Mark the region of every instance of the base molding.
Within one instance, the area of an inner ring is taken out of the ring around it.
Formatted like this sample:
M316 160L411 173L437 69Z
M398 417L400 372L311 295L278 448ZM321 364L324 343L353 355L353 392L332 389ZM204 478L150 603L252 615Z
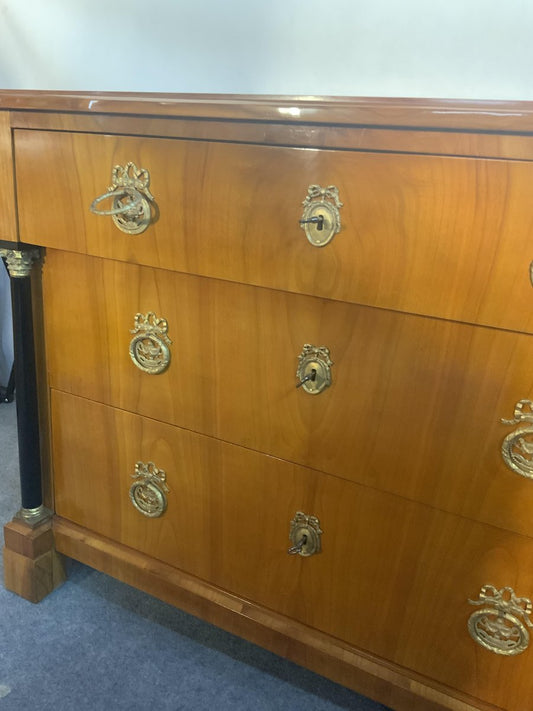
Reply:
M356 649L332 637L224 591L210 584L136 551L58 517L52 519L56 547L59 552L135 587L204 620L273 652L389 707L395 711L502 711L497 707L456 692L403 668Z
M64 582L65 574L62 560L55 548L52 527L52 523L50 519L36 526L31 526L16 516L12 521L4 526L4 535L5 545L3 551L4 575L4 584L7 589L34 603L38 602Z

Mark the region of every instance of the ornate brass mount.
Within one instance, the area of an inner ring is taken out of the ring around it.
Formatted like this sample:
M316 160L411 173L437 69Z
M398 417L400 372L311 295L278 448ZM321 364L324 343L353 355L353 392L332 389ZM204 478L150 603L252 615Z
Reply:
M290 524L290 529L289 536L293 545L287 550L290 555L299 555L306 557L321 552L321 537L322 531L317 517L307 515L302 512L297 512Z
M514 418L510 420L502 419L501 422L508 425L519 424L525 422L532 423L525 426L521 426L506 436L502 443L501 449L503 460L510 469L523 476L529 478L533 478L533 402L529 400L521 400L516 404L514 412Z
M135 481L130 488L129 492L130 498L136 509L146 516L151 518L160 517L165 511L167 507L167 503L166 494L169 490L166 484L166 474L164 470L160 470L153 462L144 463L140 461L135 464L135 474L131 476Z
M339 199L339 192L337 187L333 185L323 188L318 185L311 185L308 189L308 193L302 204L304 208L302 216L299 222L306 235L309 242L314 246L321 247L327 245L341 229L341 222L339 209L344 205Z
M145 169L138 169L134 162L129 162L124 166L116 165L112 171L112 183L105 193L94 200L90 207L90 211L97 215L104 216L112 216L113 221L120 230L128 234L139 234L146 230L152 219L152 209L150 203L155 199L149 190L150 180L149 172ZM96 207L99 203L112 198L112 208L107 210L101 210Z
M144 315L138 312L135 317L134 329L129 332L135 335L130 343L129 350L130 356L134 364L141 370L150 374L159 374L166 370L170 362L170 351L168 346L173 342L167 335L168 327L167 321L163 318L158 318L153 311Z
M331 386L331 367L333 363L330 358L330 353L328 348L324 346L317 347L310 344L305 344L301 353L298 357L299 362L296 375L298 379L297 388L302 387L308 393L314 395L321 393L327 387Z
M29 277L31 273L33 265L41 258L41 251L37 248L33 248L20 250L0 248L0 257L6 258L7 267L10 277L15 278L20 278Z
M533 607L531 601L527 598L518 598L511 587L505 587L499 590L491 585L483 585L478 600L468 600L470 604L483 607L472 614L468 621L468 630L473 639L480 645L497 654L511 656L519 654L529 646L529 636L528 627L533 627L533 624L529 618Z

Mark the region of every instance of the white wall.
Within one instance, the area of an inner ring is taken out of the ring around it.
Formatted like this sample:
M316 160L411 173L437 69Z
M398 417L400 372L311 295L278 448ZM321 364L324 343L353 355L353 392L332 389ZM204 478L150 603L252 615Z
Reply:
M377 96L409 96L492 99L533 99L533 2L529 0L287 0L55 0L0 0L0 88L195 92L270 93Z
M323 95L394 96L533 100L533 1L527 0L261 0L67 0L0 0L0 89L102 90ZM5 384L11 355L8 293L5 281L0 287L0 384Z

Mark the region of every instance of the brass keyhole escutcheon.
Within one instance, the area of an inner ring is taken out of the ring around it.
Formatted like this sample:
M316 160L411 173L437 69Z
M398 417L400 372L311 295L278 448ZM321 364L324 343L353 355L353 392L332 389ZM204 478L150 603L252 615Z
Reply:
M303 557L307 557L321 552L321 536L323 532L320 527L319 521L317 517L307 515L302 512L297 512L290 524L289 538L293 545L287 550L290 555L299 555Z
M304 210L299 223L304 230L308 240L313 246L322 247L328 244L341 229L341 221L339 209L343 206L339 199L339 192L337 187L333 185L323 188L318 185L311 185L308 189L308 193L303 203Z
M302 387L305 392L312 395L318 394L331 385L331 367L333 364L329 356L329 349L323 346L317 347L310 344L305 344L299 358L299 363L296 374L298 379L297 388Z

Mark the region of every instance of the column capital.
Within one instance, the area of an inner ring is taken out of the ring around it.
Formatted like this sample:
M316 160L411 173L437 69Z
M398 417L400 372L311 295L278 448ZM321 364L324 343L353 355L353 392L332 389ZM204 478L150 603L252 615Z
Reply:
M0 248L0 256L5 258L10 276L14 278L21 278L30 276L31 270L34 263L40 260L41 256L41 252L38 248L12 249Z

